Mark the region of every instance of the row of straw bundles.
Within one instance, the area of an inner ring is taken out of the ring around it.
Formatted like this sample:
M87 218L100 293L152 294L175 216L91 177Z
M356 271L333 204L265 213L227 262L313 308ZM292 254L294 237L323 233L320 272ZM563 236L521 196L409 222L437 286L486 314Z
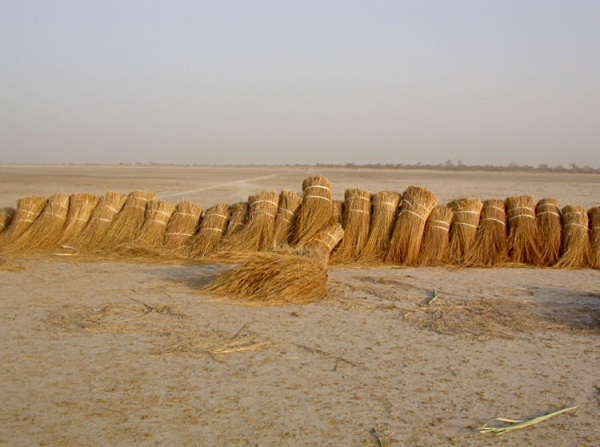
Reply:
M591 228L591 252L592 250L591 259L591 266L597 269L600 269L600 206L595 206L589 210L589 216Z
M149 201L146 210L146 216L135 240L135 244L147 248L162 248L164 244L166 229L168 223L175 210L175 206L169 202L158 200Z
M178 204L167 224L165 233L164 248L168 251L179 254L185 254L188 243L194 234L202 213L202 208L191 202L184 201Z
M294 231L293 242L299 247L304 247L310 244L324 227L331 223L333 214L332 197L332 186L329 180L321 175L317 177L309 177L303 181L303 201L298 214Z
M418 260L418 265L425 266L439 266L445 264L448 258L448 250L450 238L450 227L453 217L453 212L451 208L437 204L433 209L429 215L426 222Z
M331 262L342 263L358 259L367 241L368 241L371 217L371 205L372 197L371 193L361 189L347 189L345 192L345 201L344 236L342 241L333 254Z
M581 268L586 267L592 264L592 256L590 243L587 210L583 207L568 205L562 209L563 227L563 235L562 254L556 266L558 268Z
M287 190L283 190L280 195L279 205L275 221L274 235L273 242L275 247L281 246L289 243L290 236L297 217L297 213L302 203L302 195Z
M226 238L231 236L243 228L247 222L249 217L249 206L248 202L237 202L231 206L231 215L230 219L229 224L225 233Z
M100 198L98 203L92 212L89 220L87 224L76 239L76 245L84 249L92 250L99 246L102 242L104 237L116 216L118 215L127 200L127 195L122 193L114 192L107 192Z
M7 208L0 209L0 233L2 233L11 223L15 214L15 209L10 207L5 207Z
M539 231L536 222L533 197L524 195L526 196L513 196L506 199L508 230L508 242L510 257L512 262L534 265L541 265L541 256L538 243L539 239Z
M22 234L29 228L42 212L47 203L47 199L42 197L34 196L30 197L19 199L17 203L17 208L11 223L6 230L0 233L0 247L1 245L4 251L8 251L10 243L11 244Z
M557 199L546 198L541 200L537 203L535 212L538 231L540 251L540 264L546 266L551 266L556 264L560 258L562 241L562 230L561 213Z
M482 202L478 199L463 198L452 201L447 205L453 212L454 219L451 227L450 236L449 259L452 264L462 265L469 254L472 245L476 237L481 211L483 206Z
M360 257L361 260L368 263L382 260L387 251L391 236L394 226L399 204L401 197L399 193L392 191L383 191L374 193L372 203L372 213L368 239L362 250Z
M194 257L202 258L215 249L221 241L223 235L228 225L230 214L230 206L224 202L208 209L203 218L198 231L192 238L189 245L188 254Z
M416 265L418 258L426 220L432 210L438 203L437 198L431 192L424 188L412 186L409 186L404 193L400 206L400 212L397 217L387 253L385 259L387 263L412 265Z
M88 223L93 211L96 207L99 201L98 197L92 194L82 193L70 195L70 201L66 224L57 242L56 246L68 246L70 247L74 245L78 237Z
M465 265L477 267L491 267L504 264L508 261L508 246L506 224L506 218L505 201L497 199L490 199L483 202L483 206L476 236L468 254L465 260Z

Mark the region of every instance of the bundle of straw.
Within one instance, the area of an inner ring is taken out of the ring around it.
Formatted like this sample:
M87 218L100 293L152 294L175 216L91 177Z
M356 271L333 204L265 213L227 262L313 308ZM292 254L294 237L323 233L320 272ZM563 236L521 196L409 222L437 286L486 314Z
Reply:
M144 222L146 213L147 206L149 202L158 200L157 195L153 193L135 191L130 193L121 211L115 218L98 247L101 250L114 250L121 244L130 243L135 239Z
M417 262L426 221L432 209L436 206L438 202L434 194L424 188L412 186L409 186L403 195L403 198L400 204L400 213L398 214L385 260L387 263L415 265Z
M167 251L181 254L185 254L188 243L194 234L199 223L200 217L202 213L202 208L191 202L184 201L175 206L175 210L172 215L167 224L165 234L164 247Z
M166 229L168 223L175 210L175 206L169 202L158 200L148 201L145 220L134 243L137 245L148 248L162 248L164 244Z
M518 263L523 263L536 266L541 264L541 256L539 246L539 232L536 224L533 197L525 195L523 196L513 196L506 199L508 229L508 238L509 254L511 261Z
M17 209L12 220L10 225L0 234L0 245L4 247L13 242L27 230L39 216L47 204L47 198L33 196L31 197L19 199L17 203Z
M451 201L448 205L454 214L453 222L450 232L449 261L456 265L462 265L465 261L466 256L468 255L477 233L478 225L483 204L479 199L464 198Z
M300 247L306 246L312 242L320 231L331 222L333 211L331 190L332 186L329 180L322 176L306 178L303 183L303 202L298 215L294 232L294 242Z
M249 202L250 214L248 222L245 227L240 230L224 241L224 250L233 252L254 251L267 251L272 247L274 232L275 216L277 212L279 197L279 193L269 192L262 192L257 195L250 196L248 202Z
M189 244L188 252L190 256L201 258L212 251L218 246L227 227L230 215L230 206L224 202L208 209L205 214L197 234L192 237Z
M361 260L367 262L374 262L378 260L382 260L388 248L396 217L401 196L399 193L392 191L382 191L374 194L373 197L371 222L368 240L364 247L360 257Z
M332 216L330 220L330 223L334 224L338 223L343 226L344 224L345 205L344 201L338 200L334 200L332 203L333 208L332 209Z
M332 261L338 263L342 263L357 259L361 253L368 239L371 217L371 207L372 195L370 192L360 189L347 189L345 192L345 217L344 236L342 241L336 250L332 257Z
M92 250L94 249L102 242L105 235L114 219L123 207L127 199L127 195L122 193L114 192L106 192L99 200L98 204L94 209L88 222L77 238L76 241L78 246Z
M7 228L8 228L12 221L15 214L15 209L10 207L5 207L7 208L0 209L0 233L1 233Z
M450 227L453 217L453 210L445 206L437 205L431 212L426 222L418 259L418 265L425 266L439 266L446 263L449 255L450 232Z
M506 223L505 201L496 199L484 200L478 231L470 251L465 262L466 265L474 267L487 267L500 266L508 261L508 247Z
M592 267L596 269L600 269L600 206L596 206L592 208L588 211L589 216L591 229L591 251L592 249L591 258L591 263Z
M321 230L310 244L305 249L310 253L314 253L315 257L319 258L326 265L332 252L341 240L343 239L345 232L341 224L335 223L327 226Z
M538 229L540 241L540 253L541 257L540 261L541 265L551 266L557 263L560 257L562 241L562 227L560 210L557 199L547 198L539 201L536 206L536 221Z
M561 268L584 268L589 266L592 262L592 254L589 233L589 218L586 208L577 206L568 205L562 208L563 228L563 235L562 254L558 262L554 267Z
M257 253L241 265L223 273L212 283L205 287L202 291L210 294L236 298L267 305L294 305L312 303L327 297L327 285L328 279L326 270L320 261L311 257L276 253Z
M69 207L66 224L55 246L72 246L81 232L88 222L93 211L99 202L99 198L97 196L90 194L83 193L79 194L72 194L70 197Z
M225 233L225 238L229 237L237 232L243 228L247 222L249 217L249 206L248 202L240 202L233 204L230 208L230 213L231 215L227 229Z
M280 195L279 206L275 220L274 239L274 245L275 247L284 245L288 243L292 228L296 220L297 213L302 203L302 195L287 190L283 190Z

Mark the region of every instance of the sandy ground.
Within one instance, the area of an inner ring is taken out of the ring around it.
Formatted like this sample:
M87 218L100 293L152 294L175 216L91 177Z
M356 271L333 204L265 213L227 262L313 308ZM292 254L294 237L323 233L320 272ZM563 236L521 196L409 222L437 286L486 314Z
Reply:
M45 258L12 260L0 276L0 397L0 445L283 446L321 445L326 446L600 446L600 272L595 270L394 268L330 270L330 298L316 305L289 307L253 307L205 298L197 290L224 267L88 262ZM429 187L443 202L465 196L487 198L521 194L558 198L561 204L594 205L600 201L600 176L293 169L163 167L9 167L0 167L0 206L15 206L17 198L35 194L151 190L170 201L193 200L206 207L221 201L233 203L261 190L300 189L302 178L322 172L332 180L338 199L346 187L361 187L375 192L388 187L401 191L411 184ZM477 428L493 417L530 418L577 404L577 410L532 427L497 437L480 434Z

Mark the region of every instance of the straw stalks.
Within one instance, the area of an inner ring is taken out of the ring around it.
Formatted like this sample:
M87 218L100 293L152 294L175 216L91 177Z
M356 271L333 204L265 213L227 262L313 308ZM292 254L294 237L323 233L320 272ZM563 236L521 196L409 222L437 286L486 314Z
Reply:
M425 225L425 223L432 209L436 206L438 202L434 194L424 188L412 186L409 186L403 195L403 198L400 204L400 212L397 216L388 251L385 257L385 262L396 264L416 265L418 258Z
M200 226L198 233L191 238L190 245L187 253L193 257L202 258L216 248L220 242L229 222L230 213L230 209L229 205L225 203L221 203L207 210Z
M230 210L231 215L227 229L225 233L225 237L227 238L231 236L243 228L246 224L248 220L249 216L249 206L248 202L239 202L231 205Z
M476 236L481 212L483 205L479 199L464 198L451 201L448 205L454 214L453 222L450 232L449 261L456 265L463 265Z
M1 233L7 228L8 228L12 221L14 217L15 213L15 209L10 207L5 207L7 208L0 209L0 233Z
M127 199L127 195L122 193L114 192L106 192L99 200L98 204L94 209L88 222L75 241L79 247L94 250L102 242L105 235L114 219L121 210Z
M344 237L332 257L332 261L338 263L345 263L358 258L368 240L371 217L371 207L372 195L370 192L360 189L349 189L345 191L345 218Z
M578 408L577 406L566 408L538 417L528 420L515 420L504 418L494 418L486 423L479 429L480 433L486 434L490 433L499 436L515 430L526 428L547 420L561 414L572 411ZM511 424L503 427L495 427L488 425L491 423L496 421L504 423Z
M322 176L306 178L303 183L303 202L296 222L296 226L294 232L294 242L300 247L306 246L313 242L321 230L330 223L333 215L332 196L331 194L332 186L329 180Z
M297 217L297 213L302 203L302 195L287 190L283 190L280 195L279 206L275 220L275 225L273 243L274 247L285 245L289 243L290 235Z
M334 200L332 203L333 208L332 209L332 216L330 220L330 223L334 224L338 223L343 226L344 224L344 219L345 205L344 201L338 200Z
M591 229L591 238L590 236L591 244L591 266L596 269L600 269L600 206L596 206L592 208L588 211L589 216Z
M335 223L327 226L321 230L310 244L306 248L308 252L316 254L314 255L322 260L326 266L332 252L338 244L345 236L345 232L341 224Z
M162 248L164 244L166 229L168 223L175 210L175 206L169 202L158 200L148 202L146 213L146 217L137 237L134 244L147 248Z
M165 250L174 253L185 254L187 245L194 234L198 225L203 209L192 202L185 201L176 205L175 210L168 222L166 228L164 246Z
M401 197L399 193L392 191L383 191L373 194L372 212L369 236L360 256L360 260L368 263L382 260L387 251L391 236L394 226L399 204Z
M491 267L500 266L508 262L508 246L506 220L505 201L497 199L491 199L483 202L483 207L476 236L469 253L465 261L465 264L472 267Z
M540 241L540 264L546 266L551 266L556 264L560 257L562 241L562 233L561 212L556 199L548 198L539 201L536 206L536 221L538 229Z
M42 212L47 203L47 198L33 196L25 198L19 199L17 203L17 209L11 223L0 235L0 246L2 246L4 251L8 250L7 246L13 242L18 238L29 228Z
M450 227L453 217L453 210L445 206L437 205L431 212L426 222L418 260L418 265L423 266L439 266L446 263L449 255L450 231Z
M93 211L99 202L99 198L95 195L84 193L79 194L72 194L70 197L69 207L66 224L55 246L70 246L74 245L77 238L88 222Z
M562 255L555 267L558 268L584 268L589 266L592 262L592 256L589 233L589 219L587 211L584 207L568 205L562 209L563 227L563 232Z
M539 245L539 233L535 217L534 204L534 200L532 196L523 195L525 196L513 196L506 199L508 229L508 237L509 255L512 262L521 263L537 266L541 264L541 257Z

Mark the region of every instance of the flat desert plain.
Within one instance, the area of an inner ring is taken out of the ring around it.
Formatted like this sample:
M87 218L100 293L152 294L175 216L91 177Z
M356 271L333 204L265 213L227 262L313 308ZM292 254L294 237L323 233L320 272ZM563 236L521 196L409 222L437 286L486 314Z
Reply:
M264 308L204 296L197 290L227 266L127 263L43 256L7 258L0 276L0 445L29 446L445 446L600 446L600 271L529 268L495 269L416 268L330 269L329 297L320 304ZM412 184L433 190L443 204L460 197L499 198L524 194L557 198L562 206L571 204L589 207L600 203L600 175L309 169L305 168L113 166L0 166L0 206L15 206L18 197L62 193L149 190L174 203L189 199L205 207L221 202L233 203L259 191L300 190L304 177L323 174L333 182L335 198L341 198L345 188L358 187L374 192L385 189L401 191ZM479 428L492 418L529 419L575 405L577 409L528 428L497 436L480 433Z

